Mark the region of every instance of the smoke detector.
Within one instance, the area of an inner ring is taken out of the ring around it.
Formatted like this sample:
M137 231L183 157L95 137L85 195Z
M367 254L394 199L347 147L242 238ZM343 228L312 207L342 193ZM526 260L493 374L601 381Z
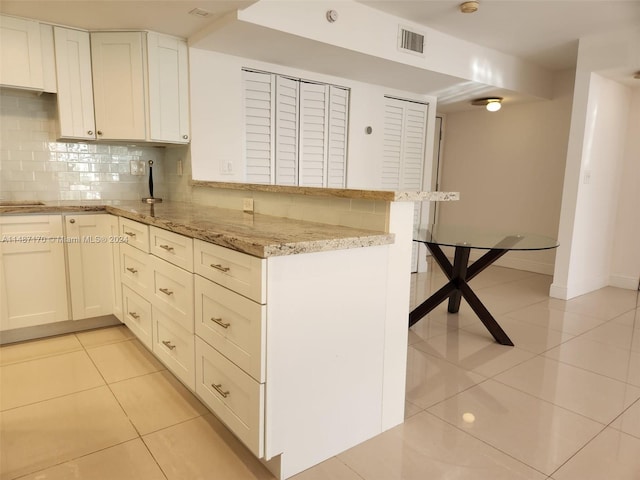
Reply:
M467 1L459 5L459 8L462 13L473 13L477 11L479 7L479 2L474 0L470 1Z
M192 15L199 17L208 17L212 13L208 11L200 8L194 8L194 9L188 12L191 16Z

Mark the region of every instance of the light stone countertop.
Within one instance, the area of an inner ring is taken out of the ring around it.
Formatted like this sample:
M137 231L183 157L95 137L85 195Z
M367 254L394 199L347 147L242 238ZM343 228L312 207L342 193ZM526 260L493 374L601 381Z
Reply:
M190 186L247 191L258 191L276 193L294 194L308 196L327 197L390 201L457 201L460 196L459 192L427 192L405 191L376 190L351 189L316 187L286 186L212 181L190 180Z
M61 201L59 202L44 202L44 205L10 205L0 206L0 214L43 214L95 212L103 211L195 238L262 258L277 256L391 244L395 241L394 235L389 233L289 219L258 214L250 214L236 210L224 209L196 204L176 202L166 202L149 205L141 202L103 201L87 201L81 202Z

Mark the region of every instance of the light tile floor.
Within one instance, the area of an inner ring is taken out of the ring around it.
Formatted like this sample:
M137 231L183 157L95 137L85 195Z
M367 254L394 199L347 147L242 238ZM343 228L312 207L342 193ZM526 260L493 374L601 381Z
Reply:
M474 279L471 285L517 345L511 348L496 344L464 301L459 315L447 314L445 303L409 330L405 423L293 477L297 480L436 480L440 479L499 480L640 480L640 306L636 291L606 288L566 302L547 297L551 277L493 266ZM0 479L60 480L65 479L170 480L212 479L229 480L273 479L270 473L122 326L0 347ZM440 272L412 275L412 305L416 304L445 282Z

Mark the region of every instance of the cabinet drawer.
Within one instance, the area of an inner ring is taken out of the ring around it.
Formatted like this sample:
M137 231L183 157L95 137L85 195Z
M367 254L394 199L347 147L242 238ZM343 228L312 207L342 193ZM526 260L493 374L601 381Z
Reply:
M158 358L188 387L193 391L195 388L195 354L194 335L180 327L161 311L152 306L153 331L153 351Z
M120 251L120 267L121 281L137 293L147 299L151 298L151 291L153 275L153 268L152 268L149 255L127 244L122 244Z
M266 307L203 278L195 275L195 329L197 334L243 370L257 380L263 382L265 374L265 364L264 360L266 328Z
M147 348L152 349L152 327L151 306L149 302L124 285L123 288L123 312L124 322L127 326Z
M135 247L149 254L149 227L146 225L120 216L120 234L128 238L127 244Z
M265 260L196 239L194 243L194 271L204 277L262 304L266 303L266 265Z
M257 382L241 370L196 335L196 391L205 403L259 459L263 457L264 443L264 385Z
M193 271L193 239L179 234L151 226L150 229L150 252L155 255L171 263L191 272Z
M151 254L150 258L153 267L152 296L151 300L154 307L160 309L174 321L191 333L194 333L194 299L193 274L171 264Z

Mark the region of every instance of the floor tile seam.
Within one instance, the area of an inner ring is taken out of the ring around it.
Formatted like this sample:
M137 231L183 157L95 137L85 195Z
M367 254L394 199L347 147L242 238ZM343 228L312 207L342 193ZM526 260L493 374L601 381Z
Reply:
M430 405L422 408L422 411L429 411L427 410L447 401L450 400L459 395L469 390L482 384L487 382L491 378L484 378L484 379L459 391ZM420 405L417 406L420 407Z
M0 411L0 415L5 414L14 410L31 406L37 405L37 404L59 399L98 389L109 386L107 384L103 384L85 389L67 393L44 399L18 406L5 409Z
M97 348L105 346L113 345L119 343L135 340L135 338L131 337L133 338L125 338L117 340L107 341L107 342L88 345L83 345L84 348L87 349Z
M543 356L548 359L552 360L557 361L566 365L580 369L584 371L598 375L619 382L639 388L640 388L640 384L634 384L624 380L607 375L597 371L591 370L580 365L577 365L560 359L547 356L545 354L557 347L551 349L541 353L540 356Z
M210 410L207 407L204 413L195 413L193 417L183 419L173 424L164 426L151 431L140 434L140 438L144 441L145 437L153 435L168 429L173 428L191 421L211 415L215 418L220 421L224 428L231 432L231 430ZM196 397L200 403L201 402L199 398Z
M434 355L430 353L420 349L416 348L414 344L410 346L422 354L427 355L432 358L437 360L441 360L447 362L447 363L467 372L483 377L483 381L492 377L471 370L451 361L444 357ZM416 343L427 343L426 341ZM431 338L436 338L436 336Z
M144 437L140 435L140 440L146 450L162 474L165 479L166 480L170 479L169 478L168 474L165 472L160 463L156 457L151 450L149 446L145 441Z
M134 375L130 377L119 379L109 382L106 383L109 385L113 385L124 382L155 374L162 372L168 371L170 374L171 372L165 365L161 363L162 368L161 369L152 371Z
M618 427L614 426L613 423L620 419L623 415L633 407L637 403L640 407L640 398L638 398L621 411L607 426L620 432L636 438L640 439L640 433L637 435L627 432Z
M32 476L50 469L55 468L68 463L78 461L83 458L87 457L132 441L139 439L141 440L140 437L135 437L130 439L118 442L108 446L99 448L97 450L85 453L76 457L71 458L58 463L53 464L38 470L31 472L22 474L19 476L7 480L19 480L28 476Z
M622 348L614 344L599 341L590 339L586 337L580 338L584 334L579 334L568 340L569 341L579 339L593 344L602 345L609 347L618 351L627 353L631 355L635 354L640 356L640 352L636 352L635 350ZM553 347L546 351L552 350L558 347ZM559 346L567 342L563 342L562 344L558 345Z
M31 358L21 360L8 363L4 363L0 364L0 368L4 368L4 367L23 363L55 357L71 353L79 352L85 350L81 345L79 348L62 352L58 352Z
M552 472L547 475L553 476L566 465L583 450L609 427L605 424L602 429L599 431L591 438L586 442L576 451L560 465Z
M565 309L566 308L555 308L553 305L549 304L546 306L551 310L585 316L594 319L599 320L604 323L612 319L603 318L599 316L592 315ZM560 301L567 302L570 300L564 300L553 297L549 297L549 299L557 300ZM616 318L618 317L613 317Z
M562 409L570 412L597 423L607 426L617 418L621 415L621 413L616 415L613 420L606 422L601 421L577 411L571 409L567 407L563 406L534 394L533 394L499 379L495 378L491 379L505 386L513 389L533 397ZM630 407L625 407L623 411L625 411ZM630 404L633 405L635 401Z
M505 451L492 444L485 440L476 436L461 428L457 425L450 422L443 418L442 418L427 410L425 410L426 413L439 420L454 428L460 432L484 444L494 450L504 455L534 471L543 475L550 475L547 473L542 471L520 459Z

